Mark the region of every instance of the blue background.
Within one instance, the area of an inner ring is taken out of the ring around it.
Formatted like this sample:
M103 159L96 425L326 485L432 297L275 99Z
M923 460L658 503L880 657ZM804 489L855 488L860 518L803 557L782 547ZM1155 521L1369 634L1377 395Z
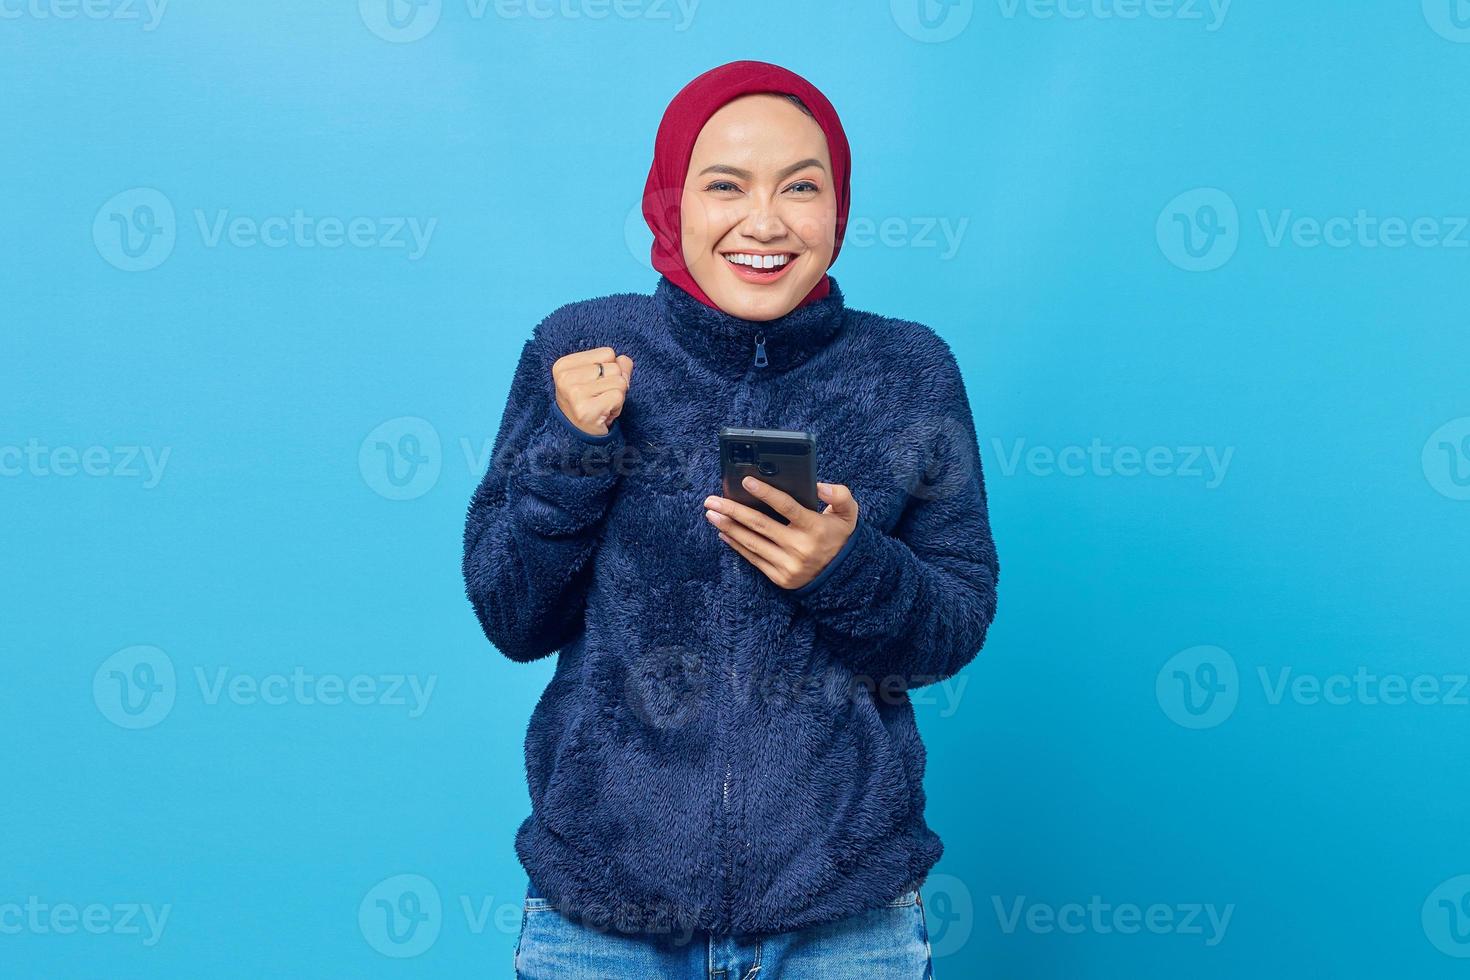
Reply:
M853 220L891 233L850 238L834 270L852 306L930 323L958 352L976 414L1002 571L998 620L977 662L917 710L929 750L929 818L948 846L926 892L938 977L1465 976L1470 849L1464 751L1470 706L1274 698L1259 674L1434 676L1446 696L1466 667L1469 394L1465 246L1308 246L1267 234L1283 216L1463 219L1470 45L1444 4L1234 3L1223 22L1175 17L1040 16L1047 8L964 2L926 29L912 4L701 3L687 24L673 5L488 11L445 0L429 33L406 42L367 3L177 2L157 22L59 17L66 0L8 0L0 26L0 143L6 232L0 245L0 485L5 683L0 684L0 975L22 977L508 977L525 881L510 842L527 809L521 736L553 663L513 666L484 641L461 589L460 534L523 340L544 314L570 300L654 286L637 208L658 118L677 88L702 70L739 57L777 61L811 78L840 109L854 149ZM436 220L427 248L211 245L194 215L265 218ZM1007 927L1012 908L1086 902L1234 907L1224 935ZM426 707L208 696L219 671L257 681L297 669L387 687L391 674L435 684ZM1130 477L1093 463L1067 474L1024 452L1093 445L1208 448L1233 454L1216 485L1180 464ZM47 904L171 907L162 937L19 927L2 907L34 897ZM374 923L374 887L401 874L423 875L443 908L406 959ZM176 671L155 724L127 729L108 659L143 644ZM111 214L146 225L153 189L156 267L130 273ZM96 477L20 456L26 445L97 452ZM126 456L129 445L171 454L156 486ZM1203 645L1215 675L1173 671L1171 657ZM1190 272L1184 228L1214 269Z

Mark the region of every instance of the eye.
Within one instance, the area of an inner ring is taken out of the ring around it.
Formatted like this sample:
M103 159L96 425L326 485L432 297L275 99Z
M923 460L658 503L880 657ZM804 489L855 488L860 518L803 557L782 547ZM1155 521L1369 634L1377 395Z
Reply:
M711 182L706 189L713 191L738 191L738 187L729 181L723 180Z
M814 193L820 191L815 183L809 180L800 180L787 189L802 192L809 192Z

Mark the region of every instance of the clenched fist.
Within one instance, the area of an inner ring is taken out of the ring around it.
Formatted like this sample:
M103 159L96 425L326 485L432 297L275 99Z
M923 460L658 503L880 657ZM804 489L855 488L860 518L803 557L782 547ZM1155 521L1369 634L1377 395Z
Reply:
M622 410L635 362L627 355L616 355L610 346L569 353L559 358L552 365L557 404L566 416L577 428L592 435L605 435Z

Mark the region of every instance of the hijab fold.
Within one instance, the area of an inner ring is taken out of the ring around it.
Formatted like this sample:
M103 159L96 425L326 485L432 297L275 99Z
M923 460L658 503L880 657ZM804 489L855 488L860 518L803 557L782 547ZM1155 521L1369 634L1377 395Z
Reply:
M698 76L682 88L666 109L657 132L654 156L646 183L643 201L643 214L654 235L651 253L653 267L706 306L720 309L695 282L685 263L682 248L682 196L695 141L710 117L724 105L744 95L766 93L796 96L806 105L825 134L832 166L831 177L836 194L836 222L832 262L837 258L846 229L850 200L850 148L837 112L821 91L796 73L771 63L743 60L721 65ZM830 279L825 273L797 308L825 299L830 292Z

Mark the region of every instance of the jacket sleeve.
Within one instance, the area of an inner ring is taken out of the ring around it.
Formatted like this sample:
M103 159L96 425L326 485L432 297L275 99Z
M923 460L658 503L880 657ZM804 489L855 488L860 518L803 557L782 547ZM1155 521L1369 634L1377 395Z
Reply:
M837 654L856 674L877 683L901 677L909 688L943 681L961 670L981 650L996 610L999 567L991 532L976 430L966 390L952 352L941 339L934 370L925 379L927 409L903 436L907 478L901 513L891 533L884 532L876 514L859 500L859 520L842 549L813 580L790 592L833 640Z
M462 568L467 594L487 638L511 660L527 663L566 646L583 628L588 581L604 515L617 485L617 462L624 439L620 419L615 419L607 434L600 436L580 431L558 407L550 367L555 357L543 352L540 328L523 347L487 469L469 505L464 535Z

